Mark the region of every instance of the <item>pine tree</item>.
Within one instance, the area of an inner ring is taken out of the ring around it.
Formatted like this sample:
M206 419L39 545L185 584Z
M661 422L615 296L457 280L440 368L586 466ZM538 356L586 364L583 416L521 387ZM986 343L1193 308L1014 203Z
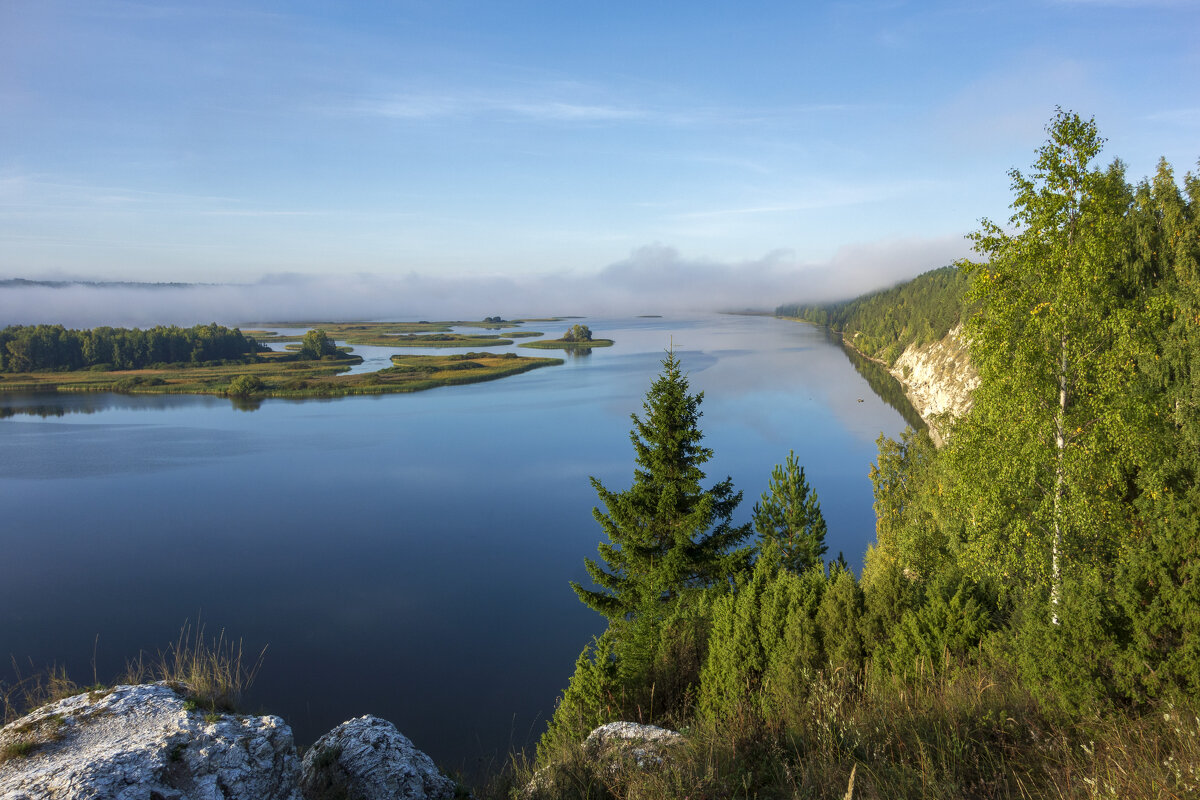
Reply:
M701 445L703 435L698 426L703 393L689 394L689 384L673 351L668 351L661 373L653 383L643 403L644 419L631 414L634 425L630 435L636 453L633 486L622 492L609 491L596 477L590 480L606 510L595 508L593 513L607 538L598 547L603 563L587 558L586 567L598 590L571 583L580 600L618 625L630 622L632 630L654 624L687 589L711 586L725 581L748 565L749 549L738 547L750 534L749 525L733 525L731 517L742 497L728 477L706 490L700 486L706 475L701 468L712 456L712 450Z
M826 525L816 493L807 483L803 467L799 465L794 452L789 452L786 462L774 468L768 491L762 494L760 501L753 509L753 523L756 531L764 542L771 540L778 542L781 553L781 566L799 575L813 565L820 564L827 549L825 545Z

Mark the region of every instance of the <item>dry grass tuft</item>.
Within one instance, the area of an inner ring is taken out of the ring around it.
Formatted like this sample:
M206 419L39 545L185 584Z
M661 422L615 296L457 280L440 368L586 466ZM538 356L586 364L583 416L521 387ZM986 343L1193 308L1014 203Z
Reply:
M11 662L15 680L10 684L0 683L0 724L6 725L36 708L98 687L81 686L70 679L64 667L53 665L47 669L39 670L30 662L28 675L24 675L20 664L14 657Z
M243 695L252 685L261 667L267 651L266 645L252 660L246 657L242 640L228 639L223 628L215 637L206 638L204 625L198 621L194 628L189 621L184 624L175 642L147 663L143 653L128 664L123 682L138 683L154 680L166 682L198 706L211 711L237 711Z

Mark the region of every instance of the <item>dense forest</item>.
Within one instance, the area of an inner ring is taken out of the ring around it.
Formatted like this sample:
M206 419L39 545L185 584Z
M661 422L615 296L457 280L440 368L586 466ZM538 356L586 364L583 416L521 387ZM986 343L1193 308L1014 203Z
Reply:
M786 304L777 307L775 315L800 319L825 326L843 335L846 342L869 357L892 363L909 344L923 345L942 338L964 318L964 301L968 286L967 274L956 266L946 266L923 274L903 284L846 301L816 305Z
M264 349L251 337L247 337L237 330L213 324L190 327L160 326L145 330L104 327L87 330L67 329L60 325L9 326L0 330L0 372L64 371L93 368L120 370L142 369L156 365L240 360Z
M584 650L526 777L526 797L1193 797L1200 794L1200 307L1200 179L1188 173L1181 185L1164 161L1153 178L1130 185L1120 162L1096 166L1102 142L1094 122L1060 110L1029 174L1012 171L1013 215L1006 227L985 220L973 239L979 259L927 274L910 285L837 306L780 310L865 336L874 348L937 337L961 318L982 381L972 407L943 449L910 428L896 441L881 437L873 480L878 533L861 575L825 557L825 523L803 469L789 454L743 526L732 521L742 497L726 478L706 488L699 404L671 353L634 421L635 475L630 489L616 492L593 480L601 505L594 512L603 534L598 559L586 562L593 586L574 586L581 600L607 618L607 629ZM578 744L595 725L620 719L657 723L687 732L686 741L656 769L600 765L580 755Z

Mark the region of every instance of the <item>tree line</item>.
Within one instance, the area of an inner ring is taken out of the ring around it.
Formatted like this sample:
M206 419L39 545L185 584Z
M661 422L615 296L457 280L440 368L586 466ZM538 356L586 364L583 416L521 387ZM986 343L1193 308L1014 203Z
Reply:
M0 331L0 372L65 371L92 368L119 370L141 369L156 365L241 360L267 349L235 328L231 329L213 323L186 328L174 326L158 326L149 329L100 327L88 330L68 329L61 325L8 326Z
M847 342L866 355L893 363L909 344L920 346L942 338L965 317L964 299L968 286L968 276L956 266L946 266L923 274L903 284L846 301L822 304L783 304L776 308L776 315L801 319L823 326L842 334Z

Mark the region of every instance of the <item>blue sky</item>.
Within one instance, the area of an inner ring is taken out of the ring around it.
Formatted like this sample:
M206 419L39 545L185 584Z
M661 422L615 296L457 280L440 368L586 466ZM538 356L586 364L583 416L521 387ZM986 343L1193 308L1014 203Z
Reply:
M1109 142L1102 159L1123 158L1133 179L1151 173L1164 155L1182 176L1200 157L1200 8L1197 2L638 2L179 2L0 0L0 276L251 283L269 275L364 276L419 282L566 280L600 275L687 278L690 270L738 285L756 285L764 300L853 291L936 267L968 252L963 237L984 217L1007 219L1010 168L1028 166L1057 104L1095 118Z

